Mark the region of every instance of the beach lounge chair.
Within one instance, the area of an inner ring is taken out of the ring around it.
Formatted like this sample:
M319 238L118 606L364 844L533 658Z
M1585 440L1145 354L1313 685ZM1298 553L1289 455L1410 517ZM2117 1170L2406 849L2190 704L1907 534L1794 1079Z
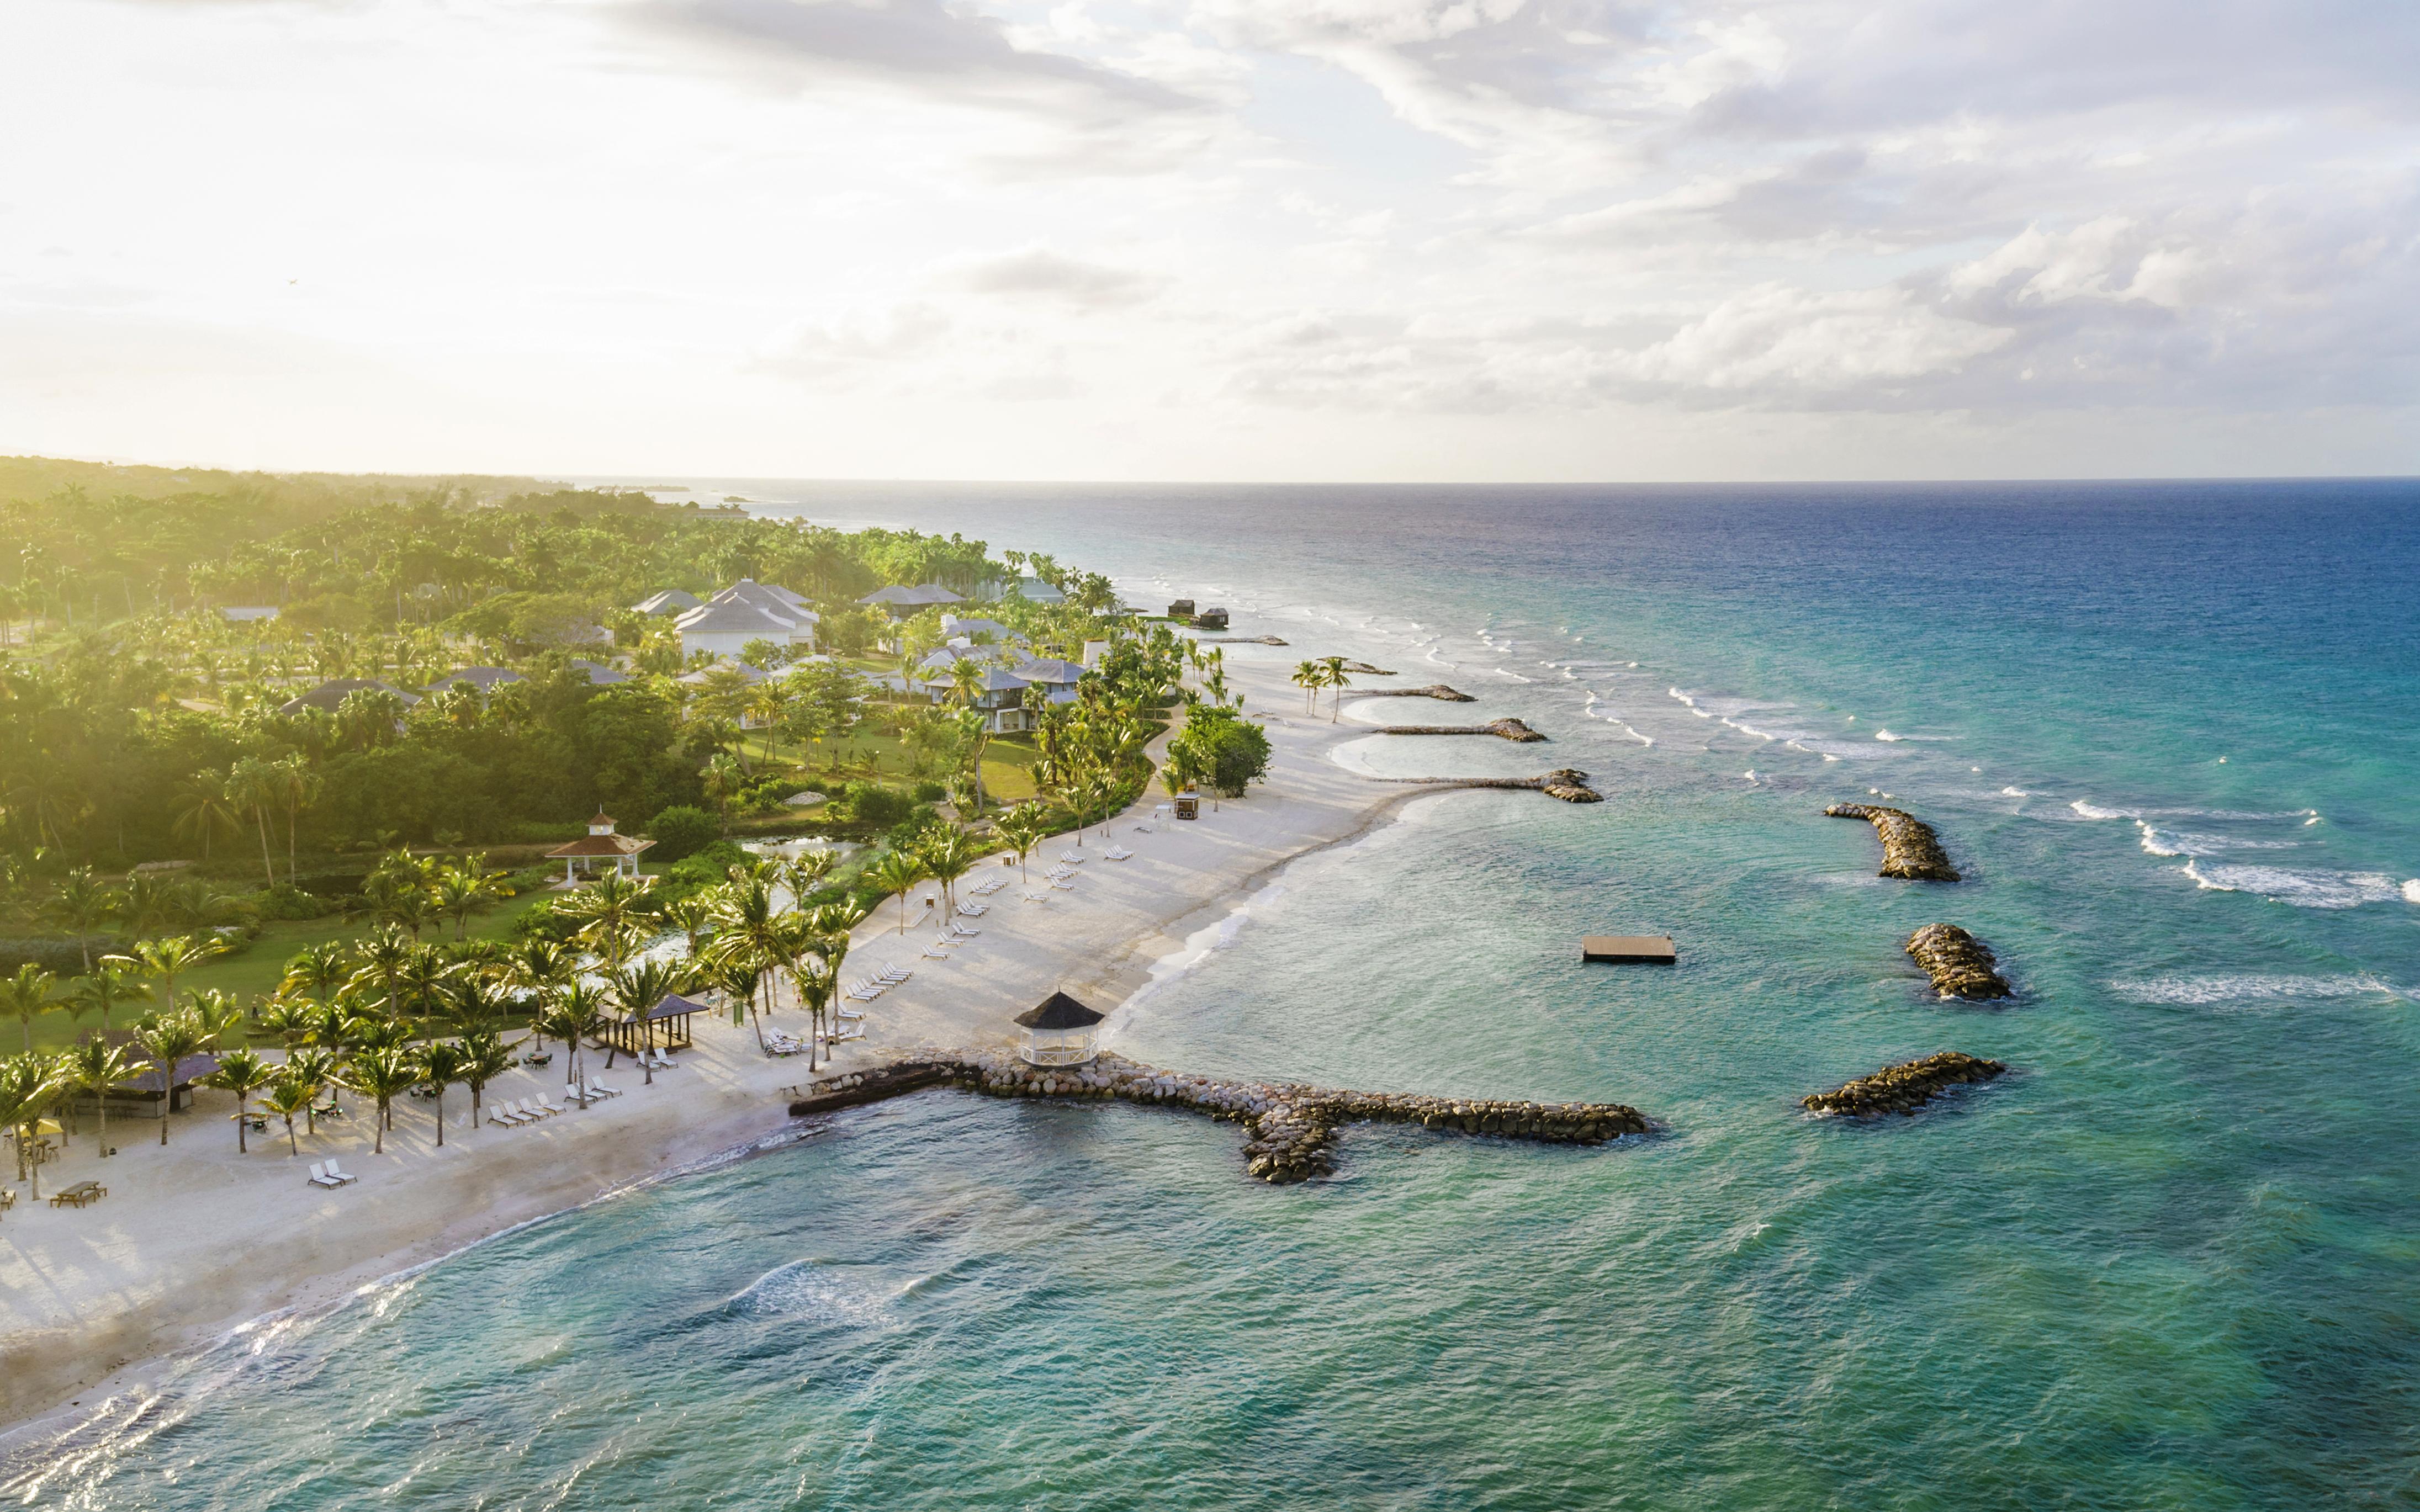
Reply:
M865 1030L862 1021L850 1024L844 1024L826 1036L827 1044L864 1039Z
M1073 890L1073 883L1071 878L1058 878L1051 881L1050 886L1054 888L1062 890Z
M358 1180L356 1176L341 1171L337 1162L334 1157L325 1163L325 1174L340 1184L349 1183Z
M961 918L979 918L987 912L987 905L968 903L960 904L956 912Z
M565 1088L566 1099L584 1107L588 1100L578 1084L566 1082Z
M1032 903L1046 903L1050 900L1047 891L1028 890L1023 895L1026 901Z
M921 952L927 958L944 960L951 959L946 949L934 945L929 945Z
M1062 853L1061 857L1062 861L1070 865L1078 865L1083 863L1087 858L1078 851L1070 850Z
M542 1112L550 1116L559 1113L563 1110L554 1104L544 1093L535 1095L534 1102Z
M309 1180L312 1185L333 1188L344 1184L342 1180L327 1176L324 1163L313 1163L309 1167Z
M543 1098L533 1096L520 1101L518 1104L519 1109L523 1115L532 1119L541 1119L552 1116L555 1110L544 1104Z
M611 1098L622 1095L621 1090L593 1080L589 1083L591 1094Z
M861 1011L835 1007L834 1013L836 1018L844 1022L862 1022L865 1016Z
M518 1101L502 1103L499 1110L502 1120L509 1125L518 1126L524 1123L535 1121L535 1116L531 1113Z
M876 980L887 985L895 985L909 979L913 974L911 969L892 965L884 969Z
M1104 853L1106 858L1115 861L1122 861L1132 857L1136 853L1123 847L1113 846Z

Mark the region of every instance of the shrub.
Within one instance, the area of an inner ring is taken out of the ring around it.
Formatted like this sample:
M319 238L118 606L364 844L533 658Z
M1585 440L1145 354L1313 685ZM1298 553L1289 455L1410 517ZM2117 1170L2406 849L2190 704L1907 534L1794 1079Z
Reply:
M714 816L692 805L671 805L657 813L644 832L656 841L651 858L663 863L675 862L697 853L720 840L721 827Z
M274 887L256 891L247 900L261 920L304 920L321 918L337 911L337 904L329 898L282 881ZM344 890L350 893L358 887L349 887ZM360 878L349 879L357 884Z
M908 815L913 803L908 795L894 789L859 779L848 783L845 794L850 814L861 823L872 826L886 828L897 824Z
M946 787L941 783L926 780L917 782L914 786L913 794L915 800L921 803L939 803L946 795Z

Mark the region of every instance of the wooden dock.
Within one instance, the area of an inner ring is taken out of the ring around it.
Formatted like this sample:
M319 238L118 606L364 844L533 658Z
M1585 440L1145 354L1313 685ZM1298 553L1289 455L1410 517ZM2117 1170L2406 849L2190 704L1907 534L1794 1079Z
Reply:
M1584 936L1582 943L1583 962L1590 963L1657 964L1673 964L1678 960L1675 946L1671 936Z

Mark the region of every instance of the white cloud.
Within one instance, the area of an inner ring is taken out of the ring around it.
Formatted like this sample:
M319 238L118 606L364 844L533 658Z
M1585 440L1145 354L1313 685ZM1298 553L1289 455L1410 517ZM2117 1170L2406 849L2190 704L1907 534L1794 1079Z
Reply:
M1836 392L1871 385L1892 385L1954 371L2007 344L2015 333L1947 316L1893 288L1821 293L1767 284L1736 294L1669 337L1624 360L1618 367L1641 379L1718 391L1785 389Z

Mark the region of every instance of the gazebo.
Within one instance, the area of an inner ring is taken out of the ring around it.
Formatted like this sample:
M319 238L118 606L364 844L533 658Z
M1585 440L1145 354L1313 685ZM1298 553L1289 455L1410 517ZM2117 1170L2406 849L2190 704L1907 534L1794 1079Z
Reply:
M608 1033L617 1052L636 1057L643 1048L652 1049L658 1042L659 1025L665 1048L686 1048L691 1044L690 1015L705 1011L701 1005L677 995L667 995L644 1014L614 1021L608 1026Z
M595 863L607 862L611 869L634 877L638 874L638 856L656 841L615 834L615 821L600 810L588 825L588 836L547 853L548 859L566 859L566 886L577 884L582 861L589 863L586 869L592 876L600 869Z
M1086 1064L1097 1056L1097 1027L1106 1017L1063 992L1055 992L1038 1006L1013 1020L1025 1030L1019 1054L1026 1062L1039 1066L1066 1066Z

